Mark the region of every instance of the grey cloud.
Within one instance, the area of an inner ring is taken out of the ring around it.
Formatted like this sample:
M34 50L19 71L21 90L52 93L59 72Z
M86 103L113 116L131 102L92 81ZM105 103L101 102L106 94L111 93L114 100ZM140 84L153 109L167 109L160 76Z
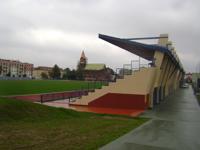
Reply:
M200 28L198 16L200 13L200 0L169 0L165 1L157 0L142 0L138 1L128 0L71 0L0 0L0 58L18 59L31 62L37 65L47 65L51 66L54 62L63 67L76 67L81 50L85 50L85 52L91 62L103 62L114 68L128 62L137 57L127 52L98 39L98 33L104 33L110 35L121 37L128 37L151 36L158 35L161 33L169 33L169 37L173 40L178 53L187 71L195 71L195 66L199 61L199 57L200 53L198 49L198 44L200 37ZM54 37L49 39L48 35ZM45 32L50 32L47 36ZM55 34L58 30L58 35Z

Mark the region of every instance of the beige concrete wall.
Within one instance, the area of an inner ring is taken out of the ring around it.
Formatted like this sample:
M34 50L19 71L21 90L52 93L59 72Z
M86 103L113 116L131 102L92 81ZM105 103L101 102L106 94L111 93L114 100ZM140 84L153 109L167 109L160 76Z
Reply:
M177 87L178 78L179 70L176 70L176 72L174 76L173 83L173 89L176 90L177 90L178 86Z
M170 65L172 65L169 59L170 58L166 58L166 62L167 60L165 67L164 69L163 67L164 73L163 74L163 78L161 84L162 87L164 87L166 83L167 79L169 75L170 69L172 66Z
M169 92L175 91L176 87L177 89L178 81L178 70L173 70L176 69L175 65L164 53L156 51L154 55L154 59L156 59L156 64L155 79L154 84L151 90L150 95L150 100L152 108L153 106L153 97L154 89L156 88L159 90L160 87L165 87L165 96L169 94ZM172 54L173 52L175 56L176 55L175 50L172 45L172 41L168 41L168 35L166 34L161 34L160 37L165 37L159 39L158 44L162 46L167 47L172 50ZM157 92L157 97L159 94L157 90ZM158 97L156 98L161 98L159 97ZM153 81L153 78L152 79Z
M141 94L145 95L145 94L149 93L149 91L152 85L151 84L152 79L155 77L155 68L153 67L151 68L143 68L139 71L133 73L133 75L125 77L125 80L121 80L117 86L113 87L113 90L117 93Z
M168 96L169 94L169 85L170 81L169 83L169 77L172 71L173 67L173 66L170 62L170 68L168 69L166 78L164 82L165 90L165 96Z
M158 41L158 45L165 46L166 46L169 41L168 40L168 34L160 34L160 37L166 37L164 38L160 38Z
M170 94L169 91L175 91L176 88L174 88L179 86L177 86L179 82L178 75L177 75L179 71L174 64L171 63L171 67L172 66L168 73L169 73L169 74L165 82L166 90L165 88L166 92L165 90L166 96ZM174 70L175 67L175 72Z
M143 68L139 71L134 72L132 75L128 75L123 79L118 79L117 82L113 83L110 83L110 85L102 88L103 89L96 89L94 93L90 93L88 96L84 96L79 100L75 101L77 102L72 102L72 104L83 105L88 105L88 103L108 93L112 93L131 94L137 94L146 95L150 92L153 82L152 78L153 80L155 77L155 68L153 67L149 68Z
M161 66L161 72L159 82L161 87L163 87L163 82L166 77L166 70L168 66L168 58L165 56L163 60L163 62Z
M165 69L166 65L166 62L164 62L164 60L167 61L164 58L164 53L157 51L154 53L155 65L155 69L154 78L151 78L152 85L151 86L149 94L151 96L149 97L150 103L150 107L153 107L153 97L154 89L161 86L161 82L163 77L163 73ZM161 34L160 37L164 37L165 38L160 38L158 41L158 45L165 46L167 45L168 41L168 35L166 34ZM161 67L162 65L162 69Z
M161 66L162 63L164 58L164 54L160 52L156 51L158 52L155 52L154 57L156 60L156 78L155 76L156 79L155 80L154 87L159 87L161 83L160 81L161 75L161 68L160 70Z

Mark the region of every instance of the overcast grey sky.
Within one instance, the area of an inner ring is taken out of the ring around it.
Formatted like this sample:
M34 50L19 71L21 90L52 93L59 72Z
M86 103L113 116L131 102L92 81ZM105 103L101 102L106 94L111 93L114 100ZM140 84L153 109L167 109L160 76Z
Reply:
M91 63L104 63L113 68L120 67L124 63L129 63L130 60L138 58L132 54L110 44L98 38L98 33L101 33L122 38L148 36L156 36L162 33L168 33L170 38L174 43L177 52L183 64L186 71L195 71L199 60L200 53L198 45L200 41L200 0L0 0L0 58L7 59L14 59L26 62L32 63L36 66L53 66L55 63L64 68L68 67L75 68L79 59L81 51L84 50L90 64Z

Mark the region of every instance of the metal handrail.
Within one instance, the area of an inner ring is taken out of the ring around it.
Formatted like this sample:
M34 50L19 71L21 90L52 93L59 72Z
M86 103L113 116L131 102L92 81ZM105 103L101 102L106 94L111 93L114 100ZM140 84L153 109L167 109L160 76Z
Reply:
M129 64L123 64L123 68L116 68L116 75L121 76L123 79L124 77L124 75L132 75L133 71L140 70L140 68L145 67L147 68L150 67L149 64L143 64L139 63L142 62L140 60L140 56L138 60L131 60L131 63ZM136 63L138 63L138 67L134 67L135 62ZM127 69L126 66L130 66L130 69ZM129 70L131 71L127 73L128 70ZM119 74L118 72L119 70Z

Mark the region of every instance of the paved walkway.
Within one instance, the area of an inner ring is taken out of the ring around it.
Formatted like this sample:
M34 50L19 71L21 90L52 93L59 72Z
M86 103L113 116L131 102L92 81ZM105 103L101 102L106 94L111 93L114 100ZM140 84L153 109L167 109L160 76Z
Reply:
M174 94L170 96L164 101L154 109L149 111L145 112L144 117L150 117L153 119L136 129L121 137L105 146L100 149L103 150L200 150L200 108L191 88L187 89L180 89Z
M71 109L82 112L90 112L102 114L110 114L125 115L135 117L139 115L145 111L141 109L142 110L137 109L139 110L129 109L120 109L104 108L93 107L83 106L73 106L69 105L69 100L67 99L65 100L59 100L47 102L44 102L41 104L54 107L58 107L62 108ZM35 102L40 104L42 103L39 102Z

